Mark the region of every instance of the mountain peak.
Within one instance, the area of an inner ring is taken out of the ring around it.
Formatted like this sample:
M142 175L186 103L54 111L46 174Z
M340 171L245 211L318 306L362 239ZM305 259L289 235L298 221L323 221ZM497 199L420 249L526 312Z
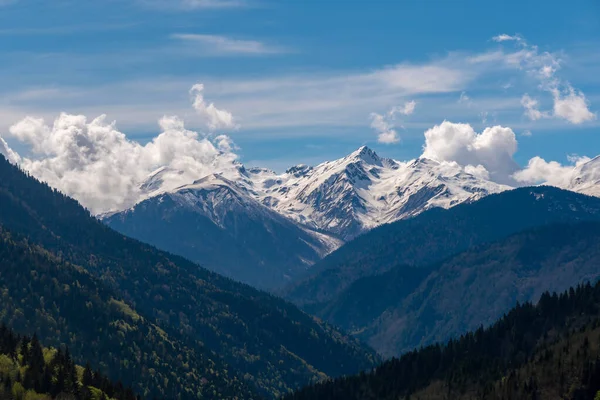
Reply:
M359 159L366 162L370 164L374 164L381 165L382 159L371 149L365 145L364 145L349 155L349 158L354 159Z

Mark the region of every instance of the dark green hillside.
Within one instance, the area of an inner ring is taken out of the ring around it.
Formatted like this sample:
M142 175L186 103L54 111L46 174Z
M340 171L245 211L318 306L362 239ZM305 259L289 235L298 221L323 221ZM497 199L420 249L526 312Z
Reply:
M448 210L432 209L412 219L398 221L375 229L348 243L315 265L312 276L293 285L285 294L287 298L300 305L330 301L359 278L379 274L401 265L424 266L437 262L479 244L495 241L524 230L555 223L593 220L600 221L600 199L550 187L535 187L518 189L488 196L474 203L459 205Z
M19 335L3 324L0 328L0 398L8 400L45 400L60 399L83 400L132 400L141 399L140 395L135 395L131 388L125 388L121 382L114 383L97 371L93 371L88 363L85 367L76 365L68 349L43 348L36 336L31 337Z
M550 225L518 233L496 242L479 245L428 267L397 267L380 275L359 279L332 301L319 308L312 305L315 314L353 333L385 356L394 356L421 346L444 341L474 329L481 325L488 326L499 318L517 302L537 301L544 291L561 291L581 282L596 281L600 276L600 222L580 222L579 223Z
M191 350L200 344L207 350L206 357L217 365L228 365L228 377L240 377L248 386L265 395L276 396L316 380L355 372L371 367L375 361L374 353L362 347L355 341L317 321L284 301L210 272L182 258L174 256L118 234L95 219L76 202L27 176L4 160L0 160L0 225L17 235L26 236L31 244L42 247L62 260L79 266L112 291L134 312ZM184 374L175 377L195 385L195 376ZM193 357L199 359L203 356L194 349ZM200 368L194 364L189 364L190 368ZM235 384L226 389L235 390Z
M189 348L176 338L181 336L175 333L171 336L141 316L121 299L81 268L62 262L45 250L22 241L18 241L0 229L0 319L21 333L37 332L44 344L58 348L67 344L77 362L88 360L114 380L121 380L133 386L137 392L145 397L182 398L194 398L196 393L201 393L206 397L214 397L212 392L219 393L218 398L230 398L241 393L248 393L252 390L228 371L226 366L206 350L202 344L189 342Z
M486 329L482 328L442 345L438 344L407 353L401 357L384 363L371 372L323 383L305 388L284 398L291 400L369 400L428 399L551 399L594 400L600 387L600 284L593 286L587 284L558 295L545 293L536 307L529 303L518 305L498 322Z

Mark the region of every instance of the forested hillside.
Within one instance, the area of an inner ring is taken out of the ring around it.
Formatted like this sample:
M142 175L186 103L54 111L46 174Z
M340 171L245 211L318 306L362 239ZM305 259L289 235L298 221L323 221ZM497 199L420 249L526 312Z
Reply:
M0 319L21 333L37 332L45 344L56 347L67 344L75 358L80 362L88 360L114 380L121 380L134 387L143 397L191 398L197 393L207 396L217 393L221 399L241 393L251 393L251 389L242 383L219 359L214 357L201 343L184 340L177 332L167 333L136 312L122 299L82 268L61 261L50 253L23 240L18 240L0 229Z
M57 285L68 295L78 286L89 292L106 290L114 294L115 302L106 304L107 297L99 301L110 309L116 309L128 315L129 320L146 321L147 325L132 332L118 323L114 326L137 338L121 341L122 346L113 349L117 359L131 351L142 358L139 367L153 379L134 382L132 375L123 381L150 390L164 390L164 394L176 392L171 398L225 397L234 392L245 398L252 391L267 396L279 396L290 390L320 379L351 373L370 368L376 360L374 353L348 337L309 316L284 301L210 272L180 257L176 257L116 233L95 219L73 200L27 176L5 160L0 158L0 226L14 237L27 238L27 243L61 262L74 265L99 284L96 290L79 278ZM80 339L75 323L83 316L96 318L88 313L69 313L61 309L67 327L61 332L40 333L41 342L62 339L68 346ZM23 312L23 322L43 313L46 305L42 302ZM159 379L161 368L152 368L152 361L158 362L170 377L162 380L162 386L153 386L153 381ZM22 292L9 286L1 289L12 298L22 300ZM96 328L90 327L101 343L106 326L99 322ZM83 358L83 348L75 346L72 353L77 360ZM167 370L179 366L191 369L183 374ZM157 342L168 341L182 349L163 347ZM173 363L160 355L167 353L179 358ZM153 348L147 352L137 348L144 343ZM109 373L110 367L98 361L98 367ZM93 340L88 350L98 352L97 344ZM195 385L203 385L199 394ZM50 304L53 294L45 300ZM34 267L30 274L38 274ZM50 273L47 278L52 282L53 277ZM217 390L205 390L214 386Z
M595 282L600 276L600 224L596 221L551 225L520 232L502 240L477 246L438 263L425 267L400 266L380 275L359 279L333 301L324 304L321 308L312 305L312 312L334 324L352 332L385 356L394 356L421 346L446 340L483 325L487 327L518 302L537 301L544 291L561 291L585 281Z
M518 305L500 320L487 329L481 328L443 344L437 344L406 353L402 357L385 362L373 371L308 387L284 398L288 400L338 400L457 399L489 399L499 400L522 399L547 399L594 400L600 389L600 284L585 284L558 295L545 292L536 306L529 303Z
M113 383L98 371L93 371L88 363L84 368L75 364L68 349L43 348L36 335L32 337L19 335L3 324L0 328L0 398L8 400L42 400L61 399L84 400L131 400L142 399L139 395L135 395L131 388L125 388L121 382Z
M551 187L526 187L488 196L474 203L459 205L448 210L432 209L410 219L396 222L376 228L341 247L313 267L311 276L292 285L284 294L290 300L301 305L331 301L358 279L379 274L401 266L425 266L435 263L480 244L496 241L524 230L555 223L593 220L600 221L600 198L591 197Z

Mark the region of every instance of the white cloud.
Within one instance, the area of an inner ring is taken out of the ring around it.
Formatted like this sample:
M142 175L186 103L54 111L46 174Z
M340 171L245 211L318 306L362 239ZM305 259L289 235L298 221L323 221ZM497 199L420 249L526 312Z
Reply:
M490 179L489 172L483 165L479 165L475 166L471 165L468 165L464 167L464 171L467 173L477 177L481 179L488 180Z
M215 137L214 142L219 150L223 152L229 153L236 150L240 150L237 146L229 136L225 135L218 135L220 136Z
M514 174L514 179L523 184L545 184L564 188L568 187L575 168L589 161L589 157L570 157L569 160L573 165L563 165L555 161L548 162L540 157L536 156L531 159L526 167Z
M416 106L416 102L414 101L409 101L404 104L404 105L393 108L390 113L392 117L396 114L401 114L407 116L411 115L414 113Z
M196 45L199 50L215 55L257 55L274 54L286 52L286 50L282 48L268 45L262 42L253 40L243 40L230 38L225 36L201 34L172 34L171 38L176 39L191 44Z
M589 111L586 99L582 92L575 92L574 88L569 88L567 96L563 96L558 89L553 89L554 103L554 115L565 119L574 124L579 124L596 119L596 114Z
M209 129L212 131L224 129L238 129L239 127L234 120L233 114L229 111L218 109L213 103L207 104L204 98L204 84L196 84L191 88L190 93L193 97L193 106L198 113L203 117Z
M400 142L400 138L396 129L397 114L408 116L414 113L417 103L414 101L409 101L400 106L393 107L387 114L383 115L376 113L371 113L370 117L371 119L371 126L378 134L378 142L385 144L392 144Z
M400 139L397 132L394 128L393 124L386 116L372 112L371 117L371 127L378 132L378 142L386 144L391 144L398 143Z
M163 168L162 180L156 189L160 191L173 189L215 172L227 174L236 170L235 161L237 157L232 151L236 148L230 138L224 135L217 136L214 144L207 138L185 128L183 120L174 116L163 116L159 122L161 132L144 146L129 139L116 128L116 124L107 122L104 115L90 121L85 116L62 113L50 126L43 119L27 117L10 127L10 133L14 138L29 146L34 157L19 158L0 137L0 151L34 176L78 200L93 212L100 213L128 208L150 194L143 192L140 186L152 172L159 168ZM208 115L221 119L223 114L208 106Z
M470 169L483 167L489 174L490 179L498 183L509 184L513 183L511 176L518 168L513 156L517 149L517 142L516 137L512 129L500 126L486 127L483 132L478 135L469 124L455 123L445 121L441 124L433 127L425 132L425 143L422 156L428 158L442 162L455 162L464 167L471 165Z
M470 98L466 92L464 91L462 91L459 98L458 102L461 103L465 103L469 104L471 103Z
M537 100L532 99L528 94L524 95L521 102L525 109L525 113L532 121L550 117L561 118L573 124L581 124L595 119L596 115L590 111L584 94L580 91L576 92L569 82L558 77L557 73L561 67L561 60L557 55L547 52L540 52L537 46L528 44L522 37L503 34L493 38L496 42L510 41L516 41L519 47L518 51L508 54L502 54L501 58L508 64L524 70L540 82L539 87L544 91L551 94L554 103L552 111L539 111Z
M213 9L232 8L243 7L247 5L246 1L240 0L137 0L140 4L156 8L180 11L185 11L207 9Z
M464 56L453 55L421 63L404 63L372 70L342 70L276 74L252 74L246 77L200 76L175 78L155 77L80 86L80 71L100 68L107 71L126 62L128 68L152 71L155 64L168 61L181 62L180 57L201 57L186 44L178 43L173 48L114 55L107 54L76 57L72 54L49 55L43 58L45 69L37 72L54 82L56 70L67 76L64 81L73 83L64 85L54 84L51 88L57 93L25 101L21 93L42 88L31 85L15 85L6 78L7 73L0 75L0 96L11 108L13 114L40 115L51 118L64 110L74 110L76 114L93 115L106 114L119 121L119 126L128 131L147 132L164 112L185 116L188 108L187 99L183 94L198 79L211 89L211 102L233 113L246 129L259 130L263 136L275 131L296 135L302 130L308 134L330 132L330 127L364 126L371 110L383 109L391 104L397 104L407 98L436 95L438 104L442 101L440 94L454 95L476 79L482 71L464 68ZM30 68L40 64L40 58L24 56L13 62ZM16 119L0 120L0 131ZM28 77L28 73L14 68L15 76ZM426 108L423 113L434 114L435 108ZM197 122L187 117L188 124Z
M521 136L527 137L531 137L532 135L532 134L531 130L524 130L521 134Z
M513 36L506 34L499 34L491 39L497 42L514 41L521 41L522 39L519 35L515 35Z
M539 110L539 102L531 97L527 94L524 94L521 100L521 104L525 110L525 114L529 119L533 121L549 117L548 113Z

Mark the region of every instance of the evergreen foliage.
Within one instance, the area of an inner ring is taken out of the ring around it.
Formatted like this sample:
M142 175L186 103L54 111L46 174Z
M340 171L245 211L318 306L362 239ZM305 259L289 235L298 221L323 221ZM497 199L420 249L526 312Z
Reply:
M68 348L56 350L42 347L36 334L32 337L21 336L3 324L0 327L0 398L8 400L42 400L61 399L84 400L140 400L141 396L136 396L131 388L126 388L120 381L113 383L104 375L98 371L93 371L88 363L84 370L75 364Z
M310 386L284 398L288 400L339 400L446 399L530 399L563 398L574 400L593 400L600 388L600 290L600 283L593 286L588 283L560 294L545 292L536 306L530 303L520 304L487 330L482 327L445 344L436 344L410 352L382 364L372 371Z
M283 300L210 272L193 263L121 235L99 222L75 201L30 177L0 157L0 221L7 253L0 261L7 264L16 277L4 278L0 289L7 301L0 311L21 330L29 332L37 330L42 343L63 343L69 346L76 361L90 360L94 366L130 385L143 395L160 395L171 399L204 398L253 398L255 393L271 397L279 396L311 382L371 368L377 360L375 353ZM84 308L94 296L97 300L91 309ZM100 360L85 356L87 352L94 353ZM61 272L69 275L59 279ZM112 363L122 363L117 369Z

